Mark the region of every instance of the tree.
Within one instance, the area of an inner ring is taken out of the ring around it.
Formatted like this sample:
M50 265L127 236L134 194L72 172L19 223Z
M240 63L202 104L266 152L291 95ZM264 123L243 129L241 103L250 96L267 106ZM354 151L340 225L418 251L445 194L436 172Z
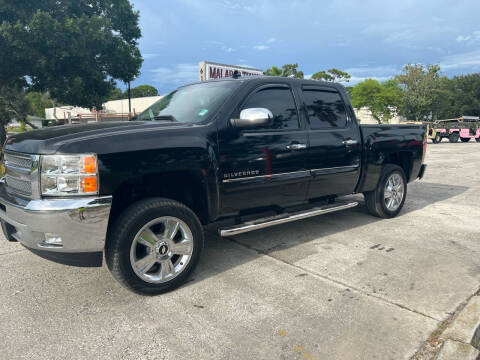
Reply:
M268 76L294 77L297 78L304 78L304 73L301 71L297 70L298 68L298 63L294 63L296 64L286 64L282 66L282 68L277 67L273 66L265 71L264 74Z
M302 79L304 78L304 74L302 71L298 71L297 69L298 67L298 63L294 63L296 64L286 64L282 66L282 76L287 77L301 78Z
M131 89L131 98L147 97L152 96L158 96L158 90L154 86L148 85L140 85ZM116 87L109 93L108 100L113 100L128 99L128 90L122 91L120 88Z
M110 92L110 93L107 99L108 101L115 100L119 100L124 98L124 94L122 90L120 88L116 87L114 87Z
M419 121L432 119L433 110L438 102L440 86L440 67L436 65L408 64L403 68L402 73L395 78L404 90L400 111L405 117Z
M138 23L138 12L134 11L128 0L85 0L65 1L47 0L37 1L0 1L0 68L9 70L0 72L0 85L13 89L19 81L24 81L26 88L42 92L49 92L51 98L60 102L87 107L100 106L112 91L116 79L127 83L138 75L142 61L137 42L141 35Z
M333 82L347 82L351 79L351 75L346 72L333 68L328 70L328 72L324 71L320 71L312 75L312 79Z
M447 93L448 100L447 103L451 104L449 113L441 114L445 118L458 117L463 115L480 116L480 73L476 73L460 76L456 76L452 79L447 81L443 80L441 89Z
M134 98L144 97L153 96L158 96L158 90L154 87L150 85L140 85L136 87L131 89L131 97Z
M23 128L28 123L32 128L36 127L28 121L28 114L32 113L33 109L32 110L31 102L27 99L25 90L21 83L17 82L14 86L6 87L0 84L0 143L3 145L6 139L5 127L10 121L14 119L20 122Z
M334 77L334 76L324 71L320 71L318 72L313 74L311 78L315 80L320 80L324 81L333 82L335 78Z
M282 69L275 66L270 67L272 68L267 69L264 73L265 75L270 76L282 76L283 72Z
M394 80L389 80L381 84L376 79L366 79L366 80L355 85L352 90L351 100L353 107L358 108L367 107L371 111L372 115L379 123L386 122L395 114L402 97L402 90Z
M25 98L30 103L31 111L30 115L33 115L44 118L45 116L45 108L53 107L51 101L47 93L33 92L26 93Z

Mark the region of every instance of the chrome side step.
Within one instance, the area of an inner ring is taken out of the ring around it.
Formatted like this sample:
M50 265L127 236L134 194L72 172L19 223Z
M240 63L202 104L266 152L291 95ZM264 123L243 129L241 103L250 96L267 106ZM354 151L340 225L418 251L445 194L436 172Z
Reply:
M221 228L218 230L220 236L228 236L235 235L251 231L276 225L298 220L329 213L352 208L358 205L358 202L346 202L344 203L337 203L315 208L300 212L292 213L287 213L259 219L241 224L226 228Z

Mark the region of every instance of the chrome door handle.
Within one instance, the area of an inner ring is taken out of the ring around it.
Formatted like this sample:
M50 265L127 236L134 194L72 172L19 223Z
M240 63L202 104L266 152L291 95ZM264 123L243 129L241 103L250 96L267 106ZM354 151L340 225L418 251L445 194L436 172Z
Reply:
M286 148L288 150L297 150L306 149L308 145L299 143L295 143L293 144L287 145Z
M355 145L358 144L358 141L350 139L348 140L346 140L342 141L343 144L347 146Z

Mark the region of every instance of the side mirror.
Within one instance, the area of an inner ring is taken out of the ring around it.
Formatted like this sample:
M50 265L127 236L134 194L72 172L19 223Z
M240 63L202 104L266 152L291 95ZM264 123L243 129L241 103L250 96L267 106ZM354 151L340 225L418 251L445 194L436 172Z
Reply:
M241 111L239 119L231 119L230 122L231 125L236 128L253 128L260 127L269 126L273 124L273 115L271 111L265 108L249 108Z

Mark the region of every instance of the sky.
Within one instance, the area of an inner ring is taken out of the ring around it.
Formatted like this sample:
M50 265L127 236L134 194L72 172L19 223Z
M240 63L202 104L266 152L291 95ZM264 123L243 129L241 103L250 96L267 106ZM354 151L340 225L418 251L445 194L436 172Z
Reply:
M351 85L370 77L383 81L401 72L402 67L407 63L439 64L444 75L451 76L476 72L480 72L480 0L322 0L255 0L133 0L134 9L140 11L140 27L143 35L138 44L144 60L139 77L132 83L132 87L143 84L154 85L162 95L181 85L198 81L198 61L210 61L264 69L289 63L298 63L300 69L308 76L318 71L334 68L346 71L352 75Z

